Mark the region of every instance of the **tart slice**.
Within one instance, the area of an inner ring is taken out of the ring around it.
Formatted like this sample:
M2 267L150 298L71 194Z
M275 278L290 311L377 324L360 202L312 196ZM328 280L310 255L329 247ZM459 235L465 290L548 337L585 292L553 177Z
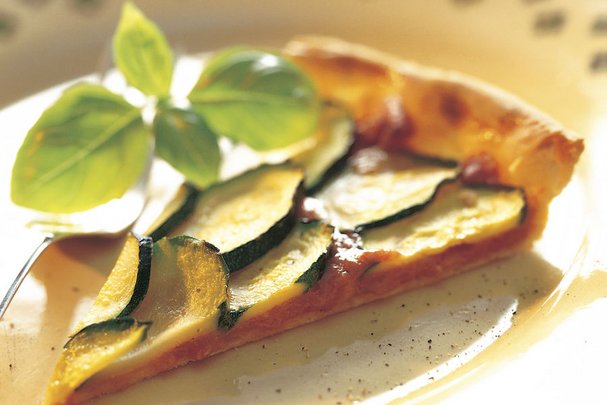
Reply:
M326 150L316 149L324 163L302 172L289 164L274 166L284 170L289 181L245 182L240 178L215 186L222 198L186 197L190 212L187 221L197 222L204 231L197 235L175 236L176 228L171 228L171 238L156 238L148 277L136 277L140 269L132 259L127 270L122 259L102 290L104 296L120 295L111 291L119 286L113 276L131 273L127 278L136 281L137 300L121 295L129 304L128 319L121 306L109 315L94 305L86 325L63 351L46 397L46 403L76 403L124 388L162 372L325 317L374 300L436 282L530 245L543 231L550 202L568 182L584 144L537 112L507 95L462 76L419 67L369 49L330 38L302 38L289 43L284 52L308 72L323 96L350 110L357 130L353 146L341 141L325 163ZM244 237L239 242L215 247L211 243L224 244L212 235L233 223L247 204L240 199L254 185L262 187L254 193L278 195L276 208L255 209L273 219L248 237L244 231L233 234ZM225 264L227 254L259 236L289 212L292 223L280 235L239 265L238 273ZM82 357L100 352L95 346L79 347L105 330L103 344L112 350L95 361L93 369L84 370ZM302 181L315 193L294 204L294 196ZM347 163L336 166L331 164L345 152ZM137 239L124 248L136 251ZM209 217L214 219L213 227L204 225ZM333 171L330 180L320 172ZM242 176L261 176L256 171Z

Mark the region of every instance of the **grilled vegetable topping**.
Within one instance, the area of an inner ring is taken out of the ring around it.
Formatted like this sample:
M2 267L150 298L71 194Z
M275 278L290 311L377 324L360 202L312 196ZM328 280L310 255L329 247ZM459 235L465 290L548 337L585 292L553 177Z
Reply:
M229 285L230 299L220 321L220 327L227 328L231 327L240 316L250 317L268 311L273 307L293 297L304 293L316 283L324 271L324 260L332 243L333 227L317 222L312 222L305 224L301 223L297 225L291 234L278 246L263 257L232 276Z
M524 219L526 203L523 190L501 186L464 186L455 180L443 184L427 207L422 211L386 226L362 232L363 245L366 249L391 250L399 252L404 260L408 261L439 252L457 244L472 243L485 239L515 227Z
M295 205L300 197L299 189L303 179L303 171L286 163L278 165L265 165L201 192L197 197L195 206L192 210L191 199L187 199L184 208L165 221L179 224L169 232L170 236L187 235L210 243L218 247L230 271L235 271L254 261L285 238L295 223ZM160 225L166 230L168 226Z
M45 395L44 404L51 404L62 403L68 398L70 394L95 374L117 359L131 350L145 339L149 324L138 322L130 318L120 318L107 320L87 326L71 338L66 344L56 365Z
M323 201L333 223L341 229L353 229L359 231L388 224L421 210L431 200L437 186L445 180L454 178L457 174L456 163L401 153L388 153L378 148L369 148L360 151L349 160L348 166L342 173L319 192L316 197Z
M152 252L152 240L147 237L140 237L130 233L111 273L97 296L91 309L77 327L76 332L88 325L118 317L123 317L130 314L144 298L148 289Z
M309 193L313 193L319 189L342 165L354 142L354 122L348 111L344 107L331 103L325 103L321 111L319 126L316 132L316 145L311 149L306 150L293 157L291 161L304 167L306 172L305 186Z

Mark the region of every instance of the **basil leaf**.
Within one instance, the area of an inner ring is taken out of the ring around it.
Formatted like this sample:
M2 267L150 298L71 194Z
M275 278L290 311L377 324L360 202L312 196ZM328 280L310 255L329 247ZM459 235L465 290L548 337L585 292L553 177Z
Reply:
M140 111L128 103L121 97L98 85L80 84L65 91L58 101L44 112L28 133L17 155L12 173L11 198L18 205L42 211L57 213L69 213L88 209L123 195L137 180L144 169L150 140L148 132L143 124Z
M114 35L113 42L114 62L130 84L146 94L163 98L169 94L173 69L173 58L171 50L165 37L156 25L145 17L139 9L128 1L123 7L121 19Z
M298 67L279 55L257 50L232 49L218 54L210 60L189 96L193 108L205 117L210 126L218 133L244 143L257 150L266 150L283 147L306 138L310 135L316 126L318 111L317 93L312 83Z
M159 110L154 120L154 129L156 140L156 150L157 154L185 176L187 180L200 187L205 187L213 183L218 179L221 156L216 136L199 115L193 111L173 108Z

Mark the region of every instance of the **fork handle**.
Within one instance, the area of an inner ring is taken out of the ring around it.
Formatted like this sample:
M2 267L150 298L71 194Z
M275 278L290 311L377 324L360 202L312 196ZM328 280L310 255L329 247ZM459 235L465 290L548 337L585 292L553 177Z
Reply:
M11 283L10 278L4 278L0 279L0 297L3 297L0 303L0 319L2 319L7 309L23 281L36 261L42 253L51 243L54 239L54 235L44 235L41 241L27 260L19 272Z

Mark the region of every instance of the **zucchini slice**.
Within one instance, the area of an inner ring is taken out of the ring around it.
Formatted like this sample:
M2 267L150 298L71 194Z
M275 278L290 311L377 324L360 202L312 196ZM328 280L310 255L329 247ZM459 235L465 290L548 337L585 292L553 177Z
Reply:
M240 316L250 317L267 311L273 307L295 296L302 294L314 285L320 278L324 270L324 260L333 241L334 227L318 222L299 223L292 232L281 244L257 261L251 264L239 272L232 275L229 283L230 299L224 308L219 324L221 328L227 329L233 326Z
M174 214L165 224L170 221L177 224L168 234L169 236L186 235L206 241L218 247L230 271L235 271L254 261L283 240L295 224L295 206L301 196L300 188L303 180L303 170L288 164L265 165L245 173L226 182L218 184L197 195L195 204L191 203L193 197L186 199L183 209ZM162 224L161 228L167 230L169 226Z
M138 322L131 318L120 318L107 320L89 325L73 336L66 344L57 363L46 392L43 404L51 404L64 403L72 392L82 385L88 379L120 357L137 347L146 337L147 331L150 325L144 322Z
M216 248L208 243L184 236L169 239L164 238L154 244L150 286L144 299L132 315L135 318L152 322L146 342L135 353L128 356L143 358L156 350L167 351L198 334L215 329L219 312L218 308L228 299L227 282L228 272Z
M498 186L465 186L455 181L443 183L433 199L424 210L399 221L383 227L369 230L361 233L364 248L375 250L387 250L399 252L405 262L443 251L451 246L467 243L473 243L504 232L517 226L524 220L526 209L526 201L524 193L521 189Z
M332 223L342 229L351 229L359 231L385 225L398 220L422 209L432 197L439 184L446 180L455 178L458 172L456 163L401 153L389 153L377 148L368 148L360 151L350 159L347 168L315 196L323 202Z
M148 289L152 252L152 240L148 237L140 237L131 233L127 237L123 248L109 276L95 300L91 309L77 326L75 332L79 331L86 326L114 318L127 316L136 308L143 299Z
M354 133L355 125L352 116L346 108L335 103L327 102L323 104L320 116L319 125L316 134L316 145L312 148L304 151L292 157L291 161L305 168L306 176L304 184L309 193L313 193L319 189L325 181L345 163L345 159L354 142Z
M164 211L162 216L150 226L150 228L146 233L155 241L159 240L164 237L186 219L195 210L200 192L195 186L186 183L181 185L177 192Z

